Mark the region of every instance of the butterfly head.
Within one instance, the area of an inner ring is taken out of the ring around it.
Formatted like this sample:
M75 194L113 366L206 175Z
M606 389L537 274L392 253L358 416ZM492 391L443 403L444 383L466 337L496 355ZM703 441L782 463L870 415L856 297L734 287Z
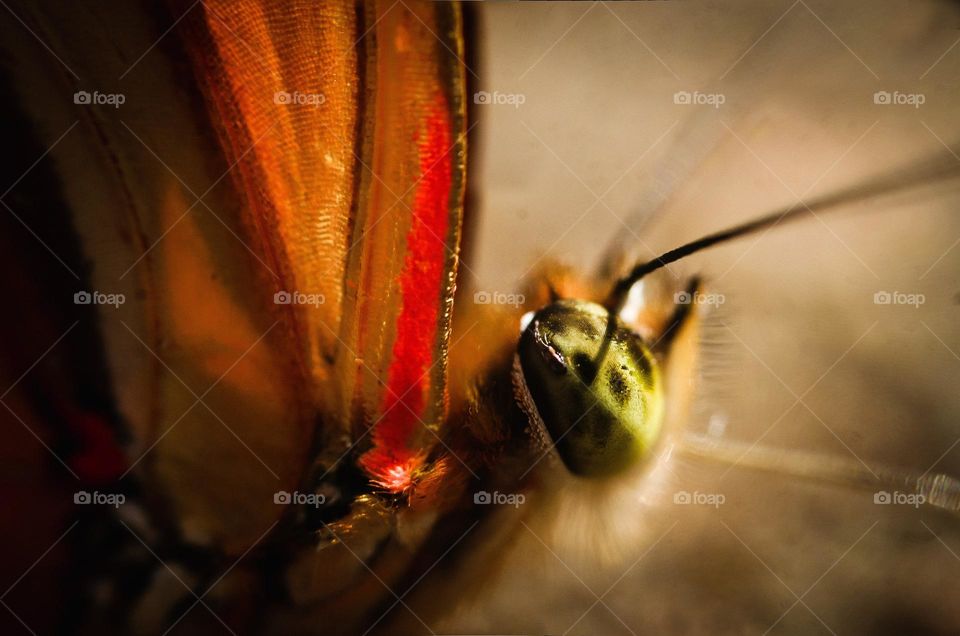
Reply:
M663 397L658 363L641 338L598 304L580 300L563 299L553 302L531 315L521 335L517 351L516 382L524 393L528 414L556 449L566 467L574 474L586 477L600 477L620 473L648 455L661 430Z

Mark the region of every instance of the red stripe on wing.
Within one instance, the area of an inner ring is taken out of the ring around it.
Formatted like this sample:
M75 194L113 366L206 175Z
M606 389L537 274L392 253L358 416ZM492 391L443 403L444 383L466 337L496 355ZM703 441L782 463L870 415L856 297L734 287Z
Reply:
M449 228L449 203L452 181L450 150L452 144L447 104L443 95L438 95L426 116L418 143L419 164L421 179L416 187L403 267L399 280L402 301L382 408L383 415L373 433L374 447L361 458L360 463L375 482L393 492L406 491L424 460L425 452L415 444L416 434L420 427L430 389L430 371L435 359L437 330L441 315L441 292L444 282L448 248L444 242Z

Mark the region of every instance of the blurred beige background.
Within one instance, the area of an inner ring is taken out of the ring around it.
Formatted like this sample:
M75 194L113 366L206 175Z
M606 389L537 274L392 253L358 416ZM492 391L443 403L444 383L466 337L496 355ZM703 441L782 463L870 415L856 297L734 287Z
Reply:
M491 98L473 107L475 236L465 264L468 283L481 290L514 291L540 257L556 258L592 273L614 241L636 258L647 258L707 232L912 166L921 160L958 161L947 146L960 139L958 75L960 68L960 10L948 3L800 2L491 4L477 7L481 51L473 80ZM501 554L502 569L481 576L471 571L468 590L442 627L449 633L637 634L642 633L955 633L960 627L956 581L960 575L960 518L927 508L874 504L872 493L799 482L795 479L674 459L655 487L639 482L605 495L565 482L512 517L523 521ZM958 280L960 225L956 184L923 189L825 214L680 262L664 275L669 282L700 272L725 302L710 313L703 336L704 361L690 431L720 433L725 439L835 456L879 474L883 467L960 474ZM725 495L721 507L674 505L671 496L681 490ZM923 295L922 305L874 303L877 292ZM675 103L677 92L689 92L691 104Z

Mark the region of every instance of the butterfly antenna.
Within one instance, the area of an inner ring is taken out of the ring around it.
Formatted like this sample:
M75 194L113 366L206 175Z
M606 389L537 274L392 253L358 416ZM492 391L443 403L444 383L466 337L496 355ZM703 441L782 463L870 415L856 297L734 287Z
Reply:
M647 275L672 263L713 246L765 230L805 217L853 203L872 199L943 180L960 176L956 163L933 160L921 164L915 169L873 179L806 203L802 202L755 219L705 236L671 250L651 260L638 264L626 275L616 282L605 304L612 314L618 314L623 307L630 289L634 284Z
M801 452L730 441L699 435L686 435L674 448L677 453L695 458L732 466L787 475L825 484L873 491L875 503L890 503L894 497L913 494L915 503L929 505L956 514L960 514L960 480L945 474L924 473L920 475L893 468L870 468L861 462L814 453Z

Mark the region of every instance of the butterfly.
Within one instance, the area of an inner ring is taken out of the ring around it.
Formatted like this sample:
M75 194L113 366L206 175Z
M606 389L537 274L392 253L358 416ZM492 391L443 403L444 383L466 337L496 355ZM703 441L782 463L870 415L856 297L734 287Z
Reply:
M457 568L490 559L490 528L516 528L527 499L561 485L615 501L624 495L610 480L625 474L655 476L670 467L663 449L734 463L750 458L762 468L848 479L849 466L824 471L821 461L776 460L713 440L668 443L682 418L686 379L694 375L701 296L710 290L695 276L673 287L654 272L705 248L812 213L787 209L680 247L612 277L587 278L556 265L544 266L513 305L482 301L469 308L457 294L465 187L468 91L462 16L457 5L406 2L277 6L252 2L173 6L176 38L133 7L81 15L65 8L57 20L87 24L92 41L56 36L67 53L30 61L56 72L48 78L28 65L12 72L19 96L63 95L62 80L76 86L72 102L17 117L44 129L63 123L63 143L52 150L59 172L32 173L37 181L20 196L46 191L49 208L76 233L20 260L75 277L50 285L63 316L44 328L15 326L42 344L80 328L87 337L50 355L65 362L30 377L22 402L7 408L54 441L41 455L73 490L64 542L86 556L71 556L61 625L87 630L259 629L279 632L364 633L402 623L410 631L430 631L428 615L445 610L443 580ZM816 211L916 184L901 174L810 205ZM120 52L108 65L90 53L116 38ZM41 398L48 386L75 386L51 405ZM40 46L13 23L20 52ZM939 166L919 171L916 182L943 176ZM98 143L70 145L73 127ZM408 595L422 580L432 603ZM49 24L43 13L31 10L29 23ZM30 132L19 143L42 154ZM40 42L58 32L46 25Z

